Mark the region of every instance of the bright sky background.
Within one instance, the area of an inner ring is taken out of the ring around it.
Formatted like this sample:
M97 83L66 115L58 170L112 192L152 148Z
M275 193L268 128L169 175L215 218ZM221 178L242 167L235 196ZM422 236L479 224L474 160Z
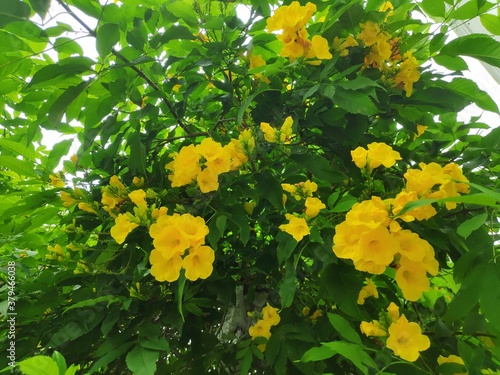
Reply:
M486 92L490 95L500 108L500 69L494 68L498 75L495 80L488 72L482 63L474 59L465 57L470 69L464 73L464 76L473 80L478 84L479 88ZM50 10L45 20L46 24L51 26L56 25L56 21L63 22L71 25L75 30L84 33L88 32L70 16L65 11L56 1L52 1ZM493 127L500 126L500 115L484 111L472 104L459 113L459 120L468 122L472 116L481 116L481 121ZM61 134L54 131L43 130L43 139L42 144L50 149L55 143L59 142L63 139L69 139L73 138L74 142L69 155L76 153L80 145L75 135L61 136ZM86 56L96 59L98 55L95 46L95 39L91 37L79 39L78 42L82 46ZM95 20L76 10L76 14L90 27L95 29L96 25ZM249 19L249 9L242 5L238 9L238 13L241 19L245 21ZM446 70L438 65L434 64L431 66L434 70L446 73ZM55 58L58 55L53 51L48 51L47 54ZM76 37L80 33L68 33L67 37ZM460 35L468 31L458 30ZM110 2L101 0L102 5ZM474 32L481 32L481 30L474 30ZM36 22L42 22L39 18Z

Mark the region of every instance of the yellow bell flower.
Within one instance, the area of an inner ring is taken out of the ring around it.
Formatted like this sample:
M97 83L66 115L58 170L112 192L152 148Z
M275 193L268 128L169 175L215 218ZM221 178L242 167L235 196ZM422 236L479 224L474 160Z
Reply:
M263 317L262 319L266 321L272 326L278 325L281 319L278 312L278 308L271 307L268 302L265 307L262 309L261 313Z
M290 223L280 225L279 228L281 230L288 233L298 242L303 239L304 235L305 236L311 233L305 219L294 216L291 214L286 214L285 216Z
M165 281L172 282L176 281L179 277L181 268L182 260L181 256L177 254L169 258L165 258L159 250L153 249L149 257L149 260L151 264L151 274L156 280L161 282Z
M405 360L412 362L416 361L420 355L420 351L424 351L430 347L430 341L428 337L422 334L420 326L416 323L412 322L408 322L407 318L403 314L397 321L391 324L388 330L389 336L386 343L387 347L393 351L398 356Z
M206 279L212 274L213 270L213 263L215 259L215 254L213 250L208 246L198 246L200 247L191 248L188 255L182 260L182 266L185 270L185 275L188 280L193 281L200 279Z
M111 228L110 233L115 240L118 244L122 244L125 240L129 233L138 226L138 224L131 222L130 219L131 214L119 214L115 219L115 225Z

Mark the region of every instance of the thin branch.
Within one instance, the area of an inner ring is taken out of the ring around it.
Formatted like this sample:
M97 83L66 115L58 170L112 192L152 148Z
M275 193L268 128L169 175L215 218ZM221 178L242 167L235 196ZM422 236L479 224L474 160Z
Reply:
M127 65L134 71L142 78L156 91L160 92L162 95L161 99L166 105L179 126L188 134L192 134L182 120L177 114L173 106L164 95L164 92L160 90L157 84L152 81L147 75L134 65ZM96 32L93 30L82 20L61 0L56 1L81 25L88 31L91 36L96 37ZM130 64L130 61L124 56L113 48L112 53L118 58L126 64Z

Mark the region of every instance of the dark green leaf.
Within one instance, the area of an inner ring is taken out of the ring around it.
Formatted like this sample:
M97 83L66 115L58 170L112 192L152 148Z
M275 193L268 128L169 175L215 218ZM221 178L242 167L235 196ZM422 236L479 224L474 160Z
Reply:
M378 113L379 111L368 95L364 93L357 91L350 90L346 90L340 87L336 87L335 94L333 100L335 104L351 113L367 115L372 115Z
M18 0L2 0L2 5L0 9L0 28L6 25L11 22L19 21L28 20L31 12L30 8L27 4L22 1Z
M446 89L454 92L476 103L480 108L493 112L498 112L498 108L496 104L490 96L479 88L475 82L471 80L464 78L458 77L449 82L441 81L437 82L437 85Z
M286 308L290 306L293 302L297 286L296 281L296 270L292 262L289 260L285 265L285 276L279 287L279 293L281 300L281 307Z
M51 1L52 0L29 0L29 2L34 11L42 18L42 21L44 19L50 7Z
M62 80L65 78L70 77L91 71L91 67L94 63L93 60L86 57L73 57L68 59L62 60L56 64L52 64L42 68L35 73L28 86L31 87L41 83L45 83L50 80L58 78Z
M98 28L96 36L96 48L100 56L103 58L108 55L111 51L114 45L117 44L120 39L120 35L119 26L113 23L104 24Z
M328 318L330 322L337 332L346 340L356 344L362 344L361 338L360 338L358 333L355 331L347 320L341 316L337 314L328 313Z
M45 167L50 173L57 167L60 162L60 160L63 156L67 156L73 142L70 138L69 140L65 140L58 143L54 145L48 157Z
M59 125L65 112L68 107L82 92L86 90L91 81L86 81L88 82L83 82L77 86L71 86L62 93L55 101L50 108L48 112L47 117L48 121L53 125Z
M312 154L309 153L305 154L294 154L290 155L290 159L303 166L309 171L319 180L332 183L338 183L343 180L343 176L337 172L338 173L334 172L332 167L328 160L322 156L317 154Z
M159 352L141 347L142 346L137 346L128 353L126 358L126 362L128 369L132 371L136 375L154 375L157 367L156 363L159 357Z
M262 198L268 200L272 205L278 209L280 209L283 207L282 198L283 191L281 187L281 183L268 171L264 171L255 175L255 179L257 182L256 186L258 191Z

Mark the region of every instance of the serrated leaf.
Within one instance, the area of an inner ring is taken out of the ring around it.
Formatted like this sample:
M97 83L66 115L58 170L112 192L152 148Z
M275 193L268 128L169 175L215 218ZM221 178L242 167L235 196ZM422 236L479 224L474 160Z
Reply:
M33 150L17 142L6 139L0 139L0 149L9 150L25 158L30 160L35 161L37 157L37 153Z
M441 53L451 56L463 55L472 57L485 62L496 67L500 67L500 42L485 34L472 34L466 36L460 37L450 42L442 48Z
M59 369L57 363L51 358L47 356L35 356L22 361L18 365L21 372L25 375L59 375Z
M457 233L461 236L465 238L467 238L473 231L478 229L483 225L484 225L488 217L488 213L483 213L483 214L475 216L470 219L466 220L465 222L461 223L457 229Z
M476 103L480 108L493 112L498 112L498 108L496 104L490 96L485 92L480 89L474 81L465 78L457 77L450 82L440 81L435 83L438 86L450 90Z
M372 115L378 113L379 111L368 95L362 92L351 90L346 90L340 87L336 87L335 94L333 98L334 103L340 107L351 113L367 115Z

